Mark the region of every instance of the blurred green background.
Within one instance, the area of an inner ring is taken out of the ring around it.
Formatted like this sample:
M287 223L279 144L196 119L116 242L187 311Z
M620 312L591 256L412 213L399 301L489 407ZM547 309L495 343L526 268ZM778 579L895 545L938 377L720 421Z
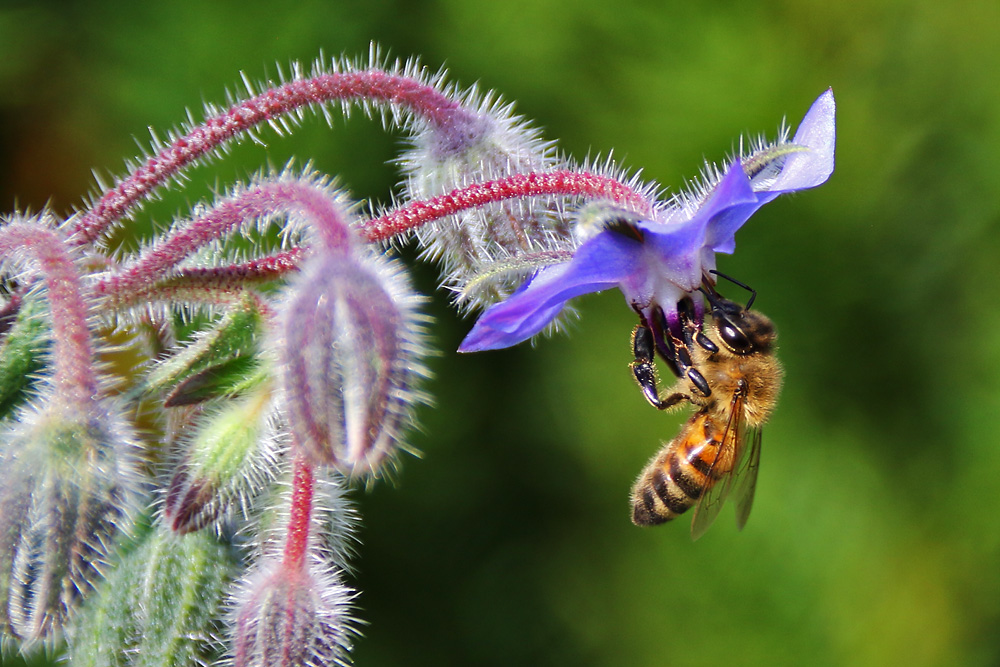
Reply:
M365 55L372 39L397 56L420 55L433 69L446 63L453 81L496 89L573 156L609 153L673 190L698 173L703 159L722 160L740 134L774 133L782 116L794 125L819 93L832 85L838 100L838 166L827 186L770 204L739 233L737 254L720 258L720 268L759 290L758 306L777 322L787 383L779 408L767 430L755 511L745 531L737 535L728 509L702 541L690 542L687 520L649 531L630 525L627 493L637 472L684 418L649 409L630 378L628 337L634 318L617 291L585 298L572 333L506 351L465 356L452 353L471 323L448 312L445 294L435 292L435 408L423 410L424 432L413 437L424 458L407 460L398 484L355 494L364 522L356 582L366 635L355 651L357 665L994 665L1000 662L1000 313L995 295L1000 269L1000 5L995 0L741 3L439 0L299 1L293 5L259 2L7 2L0 3L0 194L2 209L51 207L64 215L92 188L91 168L117 174L154 127L162 132L238 85L239 70L256 80L276 73L275 64L340 54ZM357 114L332 130L313 118L288 140L265 133L268 146L243 145L225 160L193 172L191 186L148 211L162 223L221 185L294 155L341 179L356 197L387 200L397 174L389 164L400 142ZM424 269L417 281L433 292L434 273Z

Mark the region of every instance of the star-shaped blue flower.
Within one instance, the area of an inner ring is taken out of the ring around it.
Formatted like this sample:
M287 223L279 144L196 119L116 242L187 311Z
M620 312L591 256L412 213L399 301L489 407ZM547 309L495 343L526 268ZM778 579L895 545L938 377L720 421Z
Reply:
M761 147L746 158L734 160L720 176L693 195L680 198L658 211L651 220L628 220L625 225L608 225L581 243L569 261L542 268L507 299L490 307L483 313L459 348L464 353L512 346L535 335L555 319L568 300L579 295L619 287L629 304L648 318L657 305L672 319L676 314L678 301L701 286L703 276L715 267L715 253L732 253L735 248L735 232L762 206L784 193L815 187L826 181L834 169L835 127L835 104L832 90L827 90L812 104L792 140Z

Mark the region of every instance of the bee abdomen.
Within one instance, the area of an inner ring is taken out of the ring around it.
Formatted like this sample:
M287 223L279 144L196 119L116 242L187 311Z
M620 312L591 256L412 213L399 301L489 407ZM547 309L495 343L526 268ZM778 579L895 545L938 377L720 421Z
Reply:
M687 463L680 459L675 448L668 445L646 468L640 476L633 488L633 523L641 526L658 525L674 518L690 509L701 496L705 489L708 479L695 462Z

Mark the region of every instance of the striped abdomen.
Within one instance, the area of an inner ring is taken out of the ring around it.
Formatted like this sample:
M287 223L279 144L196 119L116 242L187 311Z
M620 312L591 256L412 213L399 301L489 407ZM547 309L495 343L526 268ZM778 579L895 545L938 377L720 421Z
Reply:
M703 410L694 414L674 439L664 447L642 472L633 488L633 523L644 526L661 524L687 511L726 474L732 470L732 447L724 448L722 439L725 426L718 428L708 411ZM716 464L721 451L722 457Z

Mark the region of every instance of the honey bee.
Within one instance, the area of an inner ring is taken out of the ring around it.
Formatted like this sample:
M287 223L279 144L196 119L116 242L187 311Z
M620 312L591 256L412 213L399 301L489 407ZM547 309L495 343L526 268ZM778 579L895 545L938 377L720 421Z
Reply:
M711 304L711 320L698 327L691 303L680 310L681 339L674 336L664 322L661 326L639 323L633 334L633 373L648 401L663 410L687 401L697 408L678 433L647 465L632 488L633 522L639 526L659 525L693 508L692 539L698 539L715 520L725 500L731 495L735 499L737 529L742 529L748 518L753 500L761 450L761 428L776 404L783 372L774 354L775 328L767 317L751 308L755 291L746 306L724 299L710 289L702 289ZM653 360L658 351L680 378L665 398L659 396Z

